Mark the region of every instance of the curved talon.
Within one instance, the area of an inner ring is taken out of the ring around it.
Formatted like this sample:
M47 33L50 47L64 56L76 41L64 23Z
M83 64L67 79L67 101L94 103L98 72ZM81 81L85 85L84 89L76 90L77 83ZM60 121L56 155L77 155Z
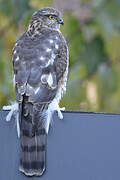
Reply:
M17 133L18 137L20 137L20 133L19 120L18 106L18 103L14 102L16 103L12 103L11 105L7 106L3 106L3 110L7 110L11 111L7 114L6 119L6 121L9 122L12 118L13 115L15 115L16 124L17 126Z
M62 111L65 111L65 107L63 107L59 109Z
M1 109L6 110L11 110L12 106L11 108L12 105L8 105L10 106L3 106L3 108Z
M58 117L61 119L63 119L63 115L61 111L65 111L65 107L60 108L59 105L57 109L58 115Z
M10 121L12 117L15 112L17 113L18 111L18 103L14 102L16 103L14 103L11 105L7 106L3 106L3 110L9 110L10 111L6 117L6 121L9 122Z
M11 110L6 117L6 121L8 122L12 119L13 113L13 111Z
M58 114L58 117L61 119L63 119L63 116L60 110L57 110Z

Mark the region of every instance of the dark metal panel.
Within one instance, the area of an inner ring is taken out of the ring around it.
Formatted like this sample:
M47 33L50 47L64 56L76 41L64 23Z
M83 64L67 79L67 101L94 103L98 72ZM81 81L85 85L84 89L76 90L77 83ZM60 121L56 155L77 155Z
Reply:
M55 114L51 129L48 137L47 150L47 167L46 171L42 177L28 178L18 171L19 161L19 140L16 132L15 121L5 122L5 117L8 112L0 111L0 180L25 180L29 179L38 180L38 179L45 180L83 180L120 180L120 115L116 114L91 113L83 112L64 112L64 120L59 120Z

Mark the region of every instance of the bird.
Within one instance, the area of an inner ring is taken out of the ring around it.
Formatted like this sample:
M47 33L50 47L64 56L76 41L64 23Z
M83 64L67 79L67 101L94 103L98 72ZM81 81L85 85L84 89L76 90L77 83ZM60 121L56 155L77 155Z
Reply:
M19 170L27 176L40 176L44 173L46 164L46 138L49 131L49 127L51 122L54 111L58 111L58 116L62 119L63 117L59 103L63 95L66 91L67 78L68 74L69 59L69 55L67 43L65 39L60 30L60 25L63 25L64 23L61 12L54 8L50 7L44 7L34 12L26 30L15 43L12 54L12 59L14 75L13 81L16 94L16 99L17 103L14 105L12 105L11 112L18 111L18 116L19 126L18 131L20 135L20 161ZM10 121L10 113L9 115L7 120Z

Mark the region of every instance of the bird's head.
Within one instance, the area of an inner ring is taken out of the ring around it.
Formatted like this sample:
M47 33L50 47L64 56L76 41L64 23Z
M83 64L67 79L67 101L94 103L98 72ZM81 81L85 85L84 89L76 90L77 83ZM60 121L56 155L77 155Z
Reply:
M59 30L60 28L61 23L63 26L64 22L65 21L63 21L61 13L57 10L53 8L49 7L44 7L46 8L42 8L35 12L32 16L32 18L30 22L29 27L30 27L34 26L35 28L38 27L45 27L54 29Z

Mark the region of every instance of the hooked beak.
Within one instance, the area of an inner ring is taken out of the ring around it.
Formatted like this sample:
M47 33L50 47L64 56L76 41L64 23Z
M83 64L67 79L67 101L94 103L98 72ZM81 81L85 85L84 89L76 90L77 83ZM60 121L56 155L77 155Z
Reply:
M64 25L64 20L63 19L59 19L58 22L59 24Z

